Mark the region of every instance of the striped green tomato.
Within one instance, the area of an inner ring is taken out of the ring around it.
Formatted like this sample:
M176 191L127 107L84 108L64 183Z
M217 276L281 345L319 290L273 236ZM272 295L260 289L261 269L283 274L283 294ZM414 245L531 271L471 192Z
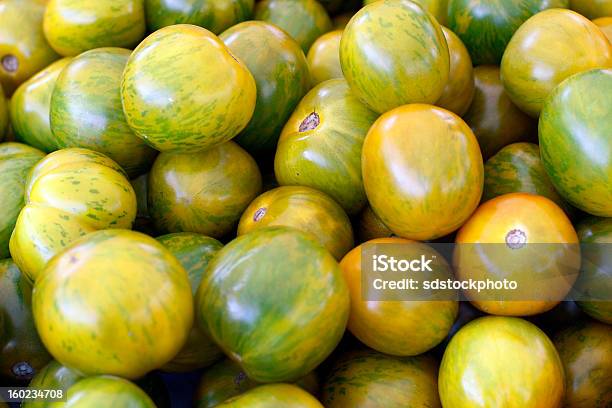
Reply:
M308 187L298 186L282 186L266 192L255 199L244 212L238 226L238 235L243 235L263 227L283 225L296 228L309 234L328 250L339 261L354 245L352 226L349 219L342 207L326 194Z
M228 142L202 152L190 153L163 153L158 156L149 174L148 206L150 214L159 232L196 232L216 238L220 238L229 233L235 228L243 212L261 190L261 176L256 163L249 154L233 142Z
M280 137L274 162L275 174L280 185L299 185L311 187L326 193L337 201L349 215L356 214L367 203L361 173L361 157L363 141L369 128L378 116L352 94L345 79L335 79L321 83L310 91L302 100L286 124Z
M420 5L425 10L432 14L437 20L440 24L445 25L447 24L447 18L448 0L411 0L415 3ZM363 4L366 5L373 3L380 0L363 0Z
M105 376L95 376L84 378L73 385L68 389L66 403L61 405L65 408L79 408L100 407L105 406L112 407L135 408L155 408L155 404L145 392L137 386L131 382L122 378L103 375Z
M258 21L249 21L237 25L220 34L220 38L235 56L245 63L255 80L257 88L257 100L253 117L247 126L234 140L253 155L268 155L274 152L283 126L301 99L310 88L310 78L308 64L300 47L288 34L274 25Z
M448 26L462 39L469 51L475 65L494 64L499 64L505 49L515 31L529 18L540 11L551 8L567 8L570 0L449 0L448 9Z
M334 364L324 384L322 400L327 408L354 408L370 406L391 407L440 407L440 402L437 390L437 365L433 358L425 355L413 357L397 357L389 356L368 350L346 353ZM371 401L376 401L374 406Z
M440 26L433 16L414 3L408 0L381 0L362 8L351 20L345 29L340 46L340 59L343 73L354 94L377 112L383 113L401 105L412 103L435 103L441 96L449 77L450 60L448 47Z
M0 379L14 381L27 381L50 361L51 357L45 348L40 339L35 326L31 306L31 298L32 288L11 258L0 260L0 312L3 316L4 320L2 329L3 333L0 348Z
M0 195L2 202L2 211L0 211L0 259L9 257L9 241L15 225L18 216L25 203L24 195L25 189L25 180L29 171L39 161L44 157L44 153L32 147L19 143L9 142L0 144Z
M249 390L258 386L259 384L248 377L237 363L229 359L225 359L206 370L202 376L196 392L195 401L196 408L213 408L230 398L244 393ZM294 384L316 396L318 388L318 379L315 373L313 372L295 382Z
M349 309L348 290L337 261L318 243L304 233L289 227L266 227L239 237L224 247L210 264L210 271L202 281L196 297L198 323L233 360L239 363L247 375L254 380L261 382L293 381L310 372L324 360L338 344L345 330Z
M232 398L217 406L221 408L321 408L324 406L314 397L296 385L284 384L280 384L271 384L258 386L245 393Z
M332 22L325 8L317 0L264 0L257 3L255 10L255 20L261 20L275 25L284 30L296 40L306 54L313 43L320 35L332 30Z
M254 0L145 0L145 5L147 24L150 31L154 31L167 26L177 24L191 24L203 27L216 34L223 32L226 29L236 24L251 18L254 6Z
M127 378L139 378L150 371L166 364L177 354L185 342L193 324L193 298L187 273L178 260L159 242L143 234L126 230L102 230L90 234L77 241L49 262L34 287L32 304L36 326L43 342L58 362L87 375L106 374L118 375Z
M612 68L612 46L600 29L586 18L572 11L563 9L550 9L537 14L530 18L518 29L505 50L501 64L501 79L508 96L521 110L534 117L538 117L546 99L556 86L571 75L596 68Z
M112 3L86 0L49 0L45 11L43 25L45 36L52 48L61 55L68 56L75 56L85 51L102 47L120 47L131 48L140 42L145 34L145 23L144 0L113 0Z
M484 65L474 68L475 84L475 94L470 107L463 117L474 133L479 143L484 159L488 159L506 145L517 142L533 140L537 139L537 122L532 118L523 112L513 103L505 92L500 77L500 70L498 66Z
M85 52L72 60L61 72L53 90L50 105L50 127L59 148L79 147L101 152L117 162L132 178L148 171L154 160L156 151L150 147L140 138L133 133L126 122L122 109L120 93L121 77L131 51L123 48L100 48Z
M566 392L564 400L564 407L606 408L612 405L612 377L610 373L612 366L612 326L590 321L586 321L565 328L554 336L553 340L563 364L566 378Z
M192 293L195 294L203 277L207 272L207 268L209 263L215 255L223 246L220 242L214 239L200 234L190 233L176 233L158 237L157 240L169 250L179 261L185 269L189 277ZM185 344L176 357L161 369L165 371L176 372L191 371L211 365L222 356L222 351L213 343L211 339L194 325Z
M570 8L575 11L581 14L590 19L601 17L612 16L612 0L570 0Z
M580 295L578 303L582 310L591 317L607 324L612 324L612 303L609 299L609 295L612 288L609 265L612 265L612 254L609 249L612 244L612 218L588 217L576 225L578 236L582 245L582 265L581 272L576 283L575 288Z
M28 386L30 389L44 389L63 390L64 393L76 382L83 378L83 375L74 370L64 366L53 359L33 377ZM22 403L22 408L53 408L54 403L52 401L37 399L39 400L27 400Z
M489 407L528 408L561 407L565 390L563 366L552 342L543 332L534 325L522 319L509 317L487 316L472 321L463 327L454 335L446 349L441 363L438 382L441 401L444 407L471 407L476 406Z
M605 70L593 70L575 75L560 84L552 93L545 103L539 122L539 135L542 160L544 167L557 191L571 204L593 215L612 218L612 120L612 69Z
M482 200L486 201L505 194L519 192L531 193L545 196L570 213L571 208L559 195L552 184L542 164L538 145L531 143L515 143L504 147L485 163L485 180Z
M129 126L150 145L161 151L192 151L204 150L229 140L245 128L253 114L256 101L256 82L246 66L232 55L220 39L206 29L191 25L181 24L162 28L149 36L133 51L123 74L121 93L123 108Z
M48 260L68 246L76 239L95 230L109 228L131 228L136 215L136 199L134 191L124 173L116 163L102 154L85 149L72 148L60 150L49 154L32 169L25 185L25 206L19 214L13 234L10 241L10 250L12 257L25 275L34 282Z
M51 132L50 119L50 112L51 96L60 72L69 64L72 58L64 58L53 63L23 83L16 91L11 99L10 106L11 125L15 134L16 140L27 144L46 152L52 152L58 148L55 138Z
M448 81L440 98L437 100L436 105L444 108L462 116L466 113L472 102L475 91L474 71L472 65L472 61L467 49L457 35L445 27L441 27L443 32L449 49L450 57L450 68Z

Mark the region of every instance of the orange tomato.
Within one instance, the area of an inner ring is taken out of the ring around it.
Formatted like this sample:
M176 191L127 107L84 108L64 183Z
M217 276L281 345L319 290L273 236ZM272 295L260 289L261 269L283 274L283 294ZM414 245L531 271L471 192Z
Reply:
M485 290L478 293L475 289L464 291L476 307L489 314L512 316L523 316L541 313L551 309L569 292L578 275L580 259L577 234L563 210L552 201L542 196L525 193L512 193L497 197L481 205L457 234L454 257L455 275L460 280L516 281L517 287L513 291Z

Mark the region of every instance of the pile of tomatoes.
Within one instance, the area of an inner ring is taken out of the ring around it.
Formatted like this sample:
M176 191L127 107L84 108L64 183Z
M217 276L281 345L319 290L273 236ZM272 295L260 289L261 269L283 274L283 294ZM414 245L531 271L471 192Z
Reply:
M258 0L0 0L0 385L61 391L59 406L72 407L391 407L501 408L612 407L612 0ZM434 271L421 273L425 278L464 281L514 281L522 289L510 299L494 291L454 290L445 298L407 292L370 299L368 255L392 248L412 259L437 259ZM178 382L197 377L197 388L168 393L164 382ZM24 398L23 407L49 406L39 400Z

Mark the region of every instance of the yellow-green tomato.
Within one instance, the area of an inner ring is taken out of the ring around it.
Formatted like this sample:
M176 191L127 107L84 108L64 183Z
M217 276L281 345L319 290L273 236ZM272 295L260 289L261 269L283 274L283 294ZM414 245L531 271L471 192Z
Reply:
M43 26L45 35L51 47L60 54L66 56L74 56L91 49L103 47L119 47L132 48L144 37L146 29L145 25L144 0L113 0L101 1L79 0L49 0L45 11Z
M60 150L48 155L32 169L25 186L25 206L20 212L10 242L10 251L13 258L24 274L33 282L44 267L46 262L78 238L95 230L110 228L131 228L136 215L136 199L134 190L123 172L115 162L102 154L84 149L73 148Z
M343 78L343 75L339 57L340 42L343 30L334 30L319 37L313 44L308 52L307 57L312 77L313 86L330 79Z
M435 105L442 107L462 116L467 112L472 102L475 91L475 84L474 73L470 56L466 47L456 34L446 27L442 27L443 32L446 39L450 54L450 66L449 79L440 98Z
M130 378L138 378L170 361L182 347L193 324L193 298L187 273L173 254L150 236L127 230L101 230L79 240L49 262L41 278L36 282L33 293L33 310L36 326L43 342L49 351L60 363L88 375L109 374Z
M477 140L471 130L463 120L451 112L441 108L423 104L413 104L400 107L384 114L371 126L363 146L362 167L365 190L372 209L389 228L400 237L418 240L426 240L441 237L458 229L469 217L476 208L481 198L484 180L483 160Z
M501 64L501 79L508 96L521 110L534 117L538 117L547 97L556 86L571 75L596 68L612 68L612 46L600 29L586 18L575 12L564 9L550 9L537 14L525 22L516 32L505 50Z
M30 0L2 0L0 4L0 82L7 96L11 95L20 84L58 58L60 57L48 44L43 33L42 25L45 6L40 1Z
M161 232L195 232L216 238L220 238L231 232L238 222L242 213L261 190L261 176L256 163L251 156L234 142L228 142L205 151L196 153L163 153L158 156L149 174L148 207L157 229Z
M72 58L63 58L53 63L20 85L11 98L10 107L11 124L17 140L47 152L57 151L57 144L50 127L50 110L51 96L60 73L70 62Z
M570 8L575 11L581 14L590 19L609 16L612 16L612 0L570 0Z
M435 103L440 97L448 80L450 63L449 50L440 25L433 16L411 1L407 0L386 0L373 3L361 9L351 20L345 29L340 46L340 59L343 73L354 94L377 112L383 113L399 106L411 103Z
M150 145L161 151L192 151L204 150L229 140L246 127L254 112L256 100L256 82L246 66L233 55L220 39L206 29L191 25L174 25L160 29L145 39L132 54L123 73L121 94L124 112L129 126Z

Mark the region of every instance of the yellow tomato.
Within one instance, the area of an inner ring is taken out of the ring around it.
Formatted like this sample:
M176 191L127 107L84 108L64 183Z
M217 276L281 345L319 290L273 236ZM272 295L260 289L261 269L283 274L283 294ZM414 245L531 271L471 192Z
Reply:
M362 256L363 244L355 248L345 255L340 264L349 289L351 304L348 324L348 328L358 339L371 348L386 354L401 356L412 356L421 354L434 347L446 337L454 322L458 312L458 303L453 300L439 300L425 301L417 300L395 301L369 301L363 299L362 284ZM382 238L369 241L363 245L379 244L391 244L400 245L405 244L406 253L435 253L435 251L423 244L399 238ZM445 263L448 273L447 279L451 277L450 268Z
M79 240L49 262L40 278L35 282L32 304L36 326L43 342L51 354L62 364L87 375L108 374L133 379L138 378L170 361L179 352L193 325L193 297L187 273L173 254L154 239L143 234L126 230L101 230Z
M467 219L478 205L482 194L484 175L482 156L474 134L463 120L451 112L441 108L423 104L413 104L399 107L382 115L371 127L364 143L362 157L362 167L365 189L370 204L383 223L399 236L417 240L426 240L441 237L458 229Z
M467 111L474 97L475 87L474 73L470 56L467 49L459 37L446 27L441 27L448 45L450 56L450 66L449 79L443 91L442 95L436 104L455 113L462 117Z
M343 78L342 70L339 57L340 42L343 30L335 30L323 35L316 40L308 51L307 57L314 86L326 80L338 78Z
M34 281L48 260L67 246L75 239L94 230L110 228L131 228L136 215L136 199L134 190L123 172L117 164L104 155L84 149L64 149L48 155L31 170L26 186L25 197L26 205L20 213L10 243L10 251L17 265L30 280Z

